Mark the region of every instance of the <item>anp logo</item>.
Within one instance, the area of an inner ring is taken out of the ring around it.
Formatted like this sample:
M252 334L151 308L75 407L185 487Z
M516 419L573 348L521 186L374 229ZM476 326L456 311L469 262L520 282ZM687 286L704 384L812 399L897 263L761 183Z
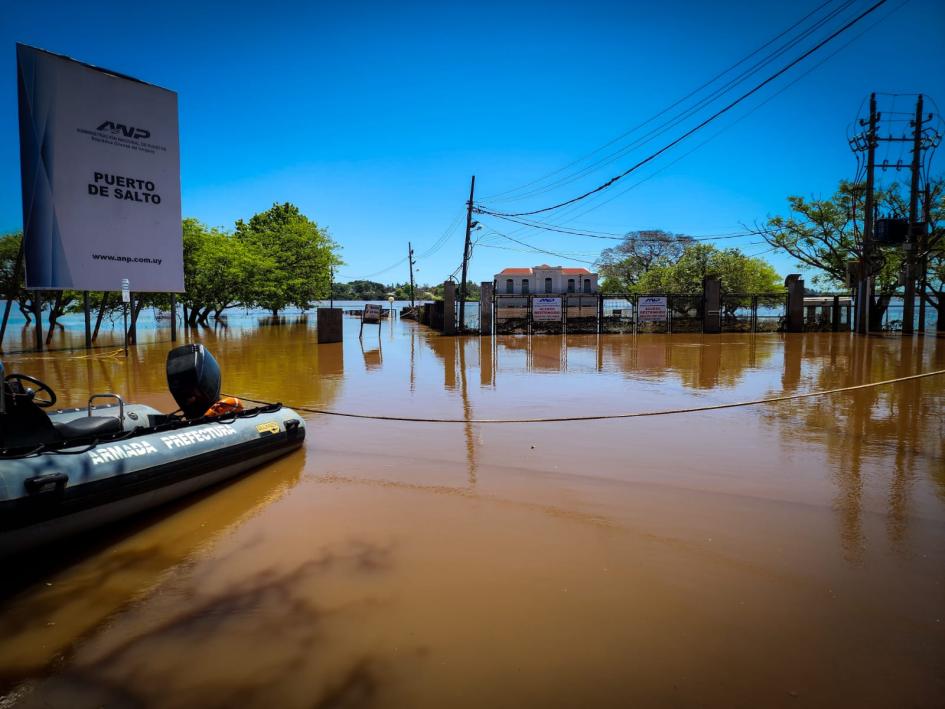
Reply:
M106 130L114 134L121 134L128 138L137 139L145 139L149 138L151 134L148 130L109 121L105 121L96 129L100 131Z

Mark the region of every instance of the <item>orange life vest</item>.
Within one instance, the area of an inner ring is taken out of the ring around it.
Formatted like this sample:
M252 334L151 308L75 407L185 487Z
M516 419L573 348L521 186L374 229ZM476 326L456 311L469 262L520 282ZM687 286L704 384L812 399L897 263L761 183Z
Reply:
M237 412L243 411L244 407L239 399L234 397L223 397L209 408L204 415L210 417L215 417Z

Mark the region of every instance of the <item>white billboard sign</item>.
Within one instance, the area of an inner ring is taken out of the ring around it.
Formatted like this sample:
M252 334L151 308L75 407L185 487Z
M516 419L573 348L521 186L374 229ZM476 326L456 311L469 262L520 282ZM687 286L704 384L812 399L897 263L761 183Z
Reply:
M532 319L537 322L544 321L555 321L560 322L562 318L561 297L535 297L532 302Z
M638 299L638 322L645 322L665 321L667 318L667 296L645 296Z
M17 62L26 280L29 289L118 290L124 276L134 282L137 292L183 292L183 272L177 93L18 43Z

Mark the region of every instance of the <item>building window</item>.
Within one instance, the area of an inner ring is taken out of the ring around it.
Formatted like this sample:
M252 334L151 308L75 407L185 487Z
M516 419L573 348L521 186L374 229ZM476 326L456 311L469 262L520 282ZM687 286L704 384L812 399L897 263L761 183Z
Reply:
M529 292L529 282L527 279L523 279L521 283L521 293L524 294L528 294Z
M545 293L552 293L552 278L546 276L545 281Z
M591 293L591 280L589 279L584 279L583 284L583 289L584 293L589 294Z
M514 292L514 283L512 279L507 279L506 282L506 293L509 294L513 294Z
M567 292L570 293L574 293L575 291L575 279L568 279L567 288Z

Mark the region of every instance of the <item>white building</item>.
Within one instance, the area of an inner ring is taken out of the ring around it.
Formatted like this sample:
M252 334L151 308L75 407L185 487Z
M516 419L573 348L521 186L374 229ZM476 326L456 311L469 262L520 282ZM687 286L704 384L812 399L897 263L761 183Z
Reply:
M571 268L544 264L531 268L507 268L495 275L495 292L499 295L556 294L579 293L596 294L598 290L598 275L585 268Z

